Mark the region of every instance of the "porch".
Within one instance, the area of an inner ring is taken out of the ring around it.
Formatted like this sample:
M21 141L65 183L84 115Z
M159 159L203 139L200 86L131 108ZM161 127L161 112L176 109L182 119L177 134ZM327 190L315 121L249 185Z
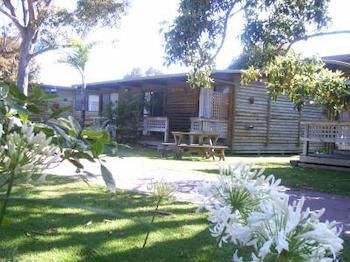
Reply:
M223 71L214 75L216 82L213 88L192 89L187 85L187 78L185 74L168 75L153 77L147 77L136 79L88 84L87 88L88 92L86 120L89 125L98 125L106 119L118 119L113 123L131 131L126 134L133 138L128 140L132 142L138 142L145 145L149 144L155 146L164 142L173 142L172 131L214 133L219 135L220 144L229 144L229 137L230 107L232 110L233 76L232 72ZM77 95L76 108L76 114L79 115L79 106L81 102ZM106 111L111 108L113 104L113 116L106 115Z
M297 164L301 166L320 168L343 169L350 171L350 122L348 121L340 122L329 121L325 122L302 122L302 126L304 127L304 137L302 138L303 144L303 151Z

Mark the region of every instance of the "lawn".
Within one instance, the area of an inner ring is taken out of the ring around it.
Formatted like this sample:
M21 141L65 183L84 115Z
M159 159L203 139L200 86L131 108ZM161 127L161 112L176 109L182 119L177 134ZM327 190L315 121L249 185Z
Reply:
M97 186L89 186L84 183L64 178L49 177L48 182L38 185L23 185L15 188L14 196L19 199L11 201L8 214L11 224L1 229L0 234L0 261L9 261L13 254L17 261L230 261L232 251L230 247L223 248L212 258L215 242L209 235L205 213L195 213L196 207L190 204L166 202L160 209L172 213L168 215L160 215L156 218L154 226L149 225L154 205L153 199L149 196L118 191L115 195L106 192L104 188ZM350 242L347 238L343 255L344 261L350 261ZM145 249L141 248L146 232L151 229L149 241Z
M205 213L195 213L196 206L190 204L167 202L160 208L172 214L157 216L154 226L149 225L154 209L154 200L149 196L122 191L113 194L107 193L104 188L94 184L88 185L82 182L61 177L49 176L49 180L44 184L22 185L16 187L13 196L17 198L11 201L8 214L11 224L0 229L0 261L9 261L13 253L17 261L230 261L233 248L227 247L212 257L215 241L209 234ZM296 156L229 156L225 163L234 163L241 161L253 163L266 168L266 174L273 174L283 179L283 184L291 187L308 189L345 195L350 195L350 173L296 168L290 167L288 162ZM121 158L107 158L107 164L118 166L125 161L127 169L123 169L123 174L130 170L134 172L157 169L172 170L176 172L188 172L209 175L218 174L218 162L197 157L187 156L182 161L160 159L158 153L153 150L134 148L119 151ZM350 239L346 239L343 261L350 261ZM145 249L141 248L147 230L151 230L149 241Z
M62 178L50 178L48 183L37 185L25 185L17 187L13 195L20 199L11 201L7 214L12 224L0 229L0 261L6 261L13 253L18 261L210 261L215 243L208 231L205 214L195 212L196 207L189 204L167 202L160 208L172 214L158 216L153 227L149 226L154 206L153 199L149 196L118 191L115 195L106 192L104 188L96 186L89 186L84 183ZM233 251L225 248L216 255L215 261L228 261ZM151 229L149 241L145 249L141 249L147 229Z

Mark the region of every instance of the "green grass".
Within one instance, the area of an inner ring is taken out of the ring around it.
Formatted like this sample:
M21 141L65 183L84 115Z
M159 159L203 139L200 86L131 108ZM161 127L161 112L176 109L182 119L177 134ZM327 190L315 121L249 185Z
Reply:
M182 203L172 203L168 202L161 206L161 210L165 210L173 214L165 216L158 216L153 227L148 226L155 205L151 197L138 194L132 194L120 191L115 194L106 193L103 188L61 178L50 178L49 182L41 185L24 185L16 188L13 197L19 198L10 202L7 216L12 223L0 229L0 261L5 261L14 253L17 261L211 261L211 256L215 242L209 234L207 226L206 215L202 213L195 213L196 206ZM214 261L229 261L233 251L227 248L219 251ZM147 229L151 229L149 241L145 249L141 249Z
M281 178L283 185L293 188L311 190L328 193L342 195L350 196L350 173L346 172L305 168L292 167L288 164L278 163L270 163L263 165L266 169L266 174L273 174L277 177Z
M158 216L153 227L149 224L154 206L153 199L148 196L119 191L115 194L107 193L102 187L90 186L80 182L59 178L49 177L49 182L39 185L23 185L15 188L13 197L18 198L11 201L7 216L12 223L0 229L0 261L9 261L13 254L17 261L230 261L232 250L229 246L219 250L213 259L212 257L215 241L209 234L205 213L195 213L195 206L187 204L166 202L160 209L172 213L168 216ZM343 261L350 261L350 239L345 239L345 248L342 255ZM150 229L151 233L149 241L145 249L141 249L146 232Z
M214 259L211 258L215 241L209 234L205 213L194 213L196 206L183 203L165 203L161 209L173 213L169 216L157 216L154 227L149 226L154 206L152 197L120 191L114 195L107 193L103 187L89 186L81 182L50 176L46 184L16 186L13 196L19 198L11 201L7 214L12 224L0 229L0 261L7 261L13 253L18 261L230 261L232 253L230 246L220 250ZM296 156L229 156L225 163L235 163L239 161L252 162L266 169L265 173L274 175L281 178L283 184L290 187L313 190L350 196L350 173L294 168L287 164ZM155 167L186 173L200 173L210 175L218 173L218 161L204 160L199 157L186 156L184 160L160 159L158 153L154 150L136 148L120 149L120 155L146 170L150 170ZM344 248L343 261L350 261L350 239L346 238ZM147 229L151 229L150 239L145 249L141 249Z

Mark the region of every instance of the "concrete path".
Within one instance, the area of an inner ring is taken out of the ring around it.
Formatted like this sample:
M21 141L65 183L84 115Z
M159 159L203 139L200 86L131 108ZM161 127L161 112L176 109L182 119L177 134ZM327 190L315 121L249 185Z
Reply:
M112 172L118 188L126 190L148 193L150 190L150 184L155 181L162 181L172 183L176 189L175 196L177 200L198 203L194 192L199 183L206 181L211 181L217 179L217 175L213 174L209 174L203 171L212 171L208 169L193 168L193 166L204 166L201 162L194 162L178 161L168 164L164 161L157 159L146 162L144 158L130 157L122 159L114 157L115 158L107 158L105 164ZM290 194L292 199L300 199L303 195L306 199L305 207L309 207L313 210L317 209L326 208L326 212L322 218L325 220L335 220L341 222L344 226L344 233L350 236L350 197L337 196L323 193L301 190L293 190L286 188L287 193ZM89 163L84 164L89 173L86 173L88 180L103 184L103 182L98 165ZM74 168L69 163L65 163L51 171L54 174L65 176L74 176ZM191 166L192 171L182 167L186 165Z

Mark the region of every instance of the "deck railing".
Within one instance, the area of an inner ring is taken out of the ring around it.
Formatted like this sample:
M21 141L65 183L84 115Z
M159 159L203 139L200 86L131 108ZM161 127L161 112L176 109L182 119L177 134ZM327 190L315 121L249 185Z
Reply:
M215 119L199 118L191 118L191 131L194 132L204 132L215 133L219 134L219 138L227 139L228 121L226 120Z
M308 154L309 143L312 142L321 143L336 144L338 147L338 149L345 150L350 150L350 122L342 122L326 121L324 122L302 122L302 125L305 127L304 132L304 138L302 138L304 143L303 154L306 155Z
M144 117L143 124L143 134L146 135L150 133L148 132L160 132L164 133L164 141L165 143L168 139L169 127L169 121L167 117Z

